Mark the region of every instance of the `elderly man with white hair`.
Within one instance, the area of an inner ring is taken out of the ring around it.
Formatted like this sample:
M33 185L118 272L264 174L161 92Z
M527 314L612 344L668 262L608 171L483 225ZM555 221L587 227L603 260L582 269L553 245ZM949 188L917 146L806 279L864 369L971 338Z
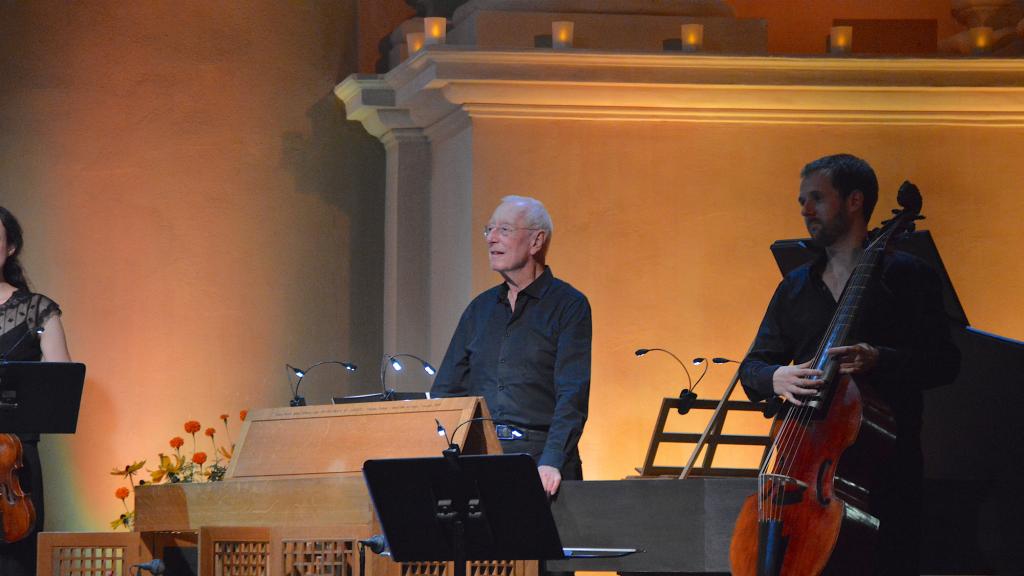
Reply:
M527 453L535 458L545 492L555 495L562 480L583 479L578 444L587 417L591 363L591 309L585 296L566 282L554 277L544 262L552 234L552 221L541 201L521 196L506 196L483 229L491 268L502 276L503 282L477 296L463 313L431 390L432 397L482 395L490 408L505 453Z

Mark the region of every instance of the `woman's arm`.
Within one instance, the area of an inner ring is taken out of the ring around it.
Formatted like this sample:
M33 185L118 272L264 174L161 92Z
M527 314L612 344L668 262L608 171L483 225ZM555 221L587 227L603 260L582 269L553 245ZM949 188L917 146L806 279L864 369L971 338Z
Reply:
M42 352L42 361L53 362L70 362L71 360L68 350L64 329L59 315L54 314L43 323L44 331L40 336L40 345Z

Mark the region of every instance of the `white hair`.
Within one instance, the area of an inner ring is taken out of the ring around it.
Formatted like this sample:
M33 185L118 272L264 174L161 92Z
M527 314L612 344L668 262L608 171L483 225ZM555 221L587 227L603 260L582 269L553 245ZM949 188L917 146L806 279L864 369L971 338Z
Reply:
M544 205L540 201L530 197L515 195L509 195L502 198L502 203L510 203L525 207L524 217L528 227L543 230L545 233L545 244L549 243L553 232L553 226L551 218Z

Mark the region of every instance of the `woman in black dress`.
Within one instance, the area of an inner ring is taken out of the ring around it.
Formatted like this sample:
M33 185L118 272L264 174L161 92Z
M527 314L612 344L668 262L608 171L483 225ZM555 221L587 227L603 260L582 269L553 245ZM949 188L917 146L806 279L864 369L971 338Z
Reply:
M22 228L12 214L0 205L0 358L12 361L47 361L66 362L70 361L58 305L47 297L30 291L18 258L23 248ZM43 527L43 491L38 446L39 434L18 435L23 445L23 466L20 470L20 484L23 490L29 492L37 513L36 528L30 536L12 544L0 544L0 576L34 576L36 571L36 533ZM40 326L44 329L41 334L37 333Z

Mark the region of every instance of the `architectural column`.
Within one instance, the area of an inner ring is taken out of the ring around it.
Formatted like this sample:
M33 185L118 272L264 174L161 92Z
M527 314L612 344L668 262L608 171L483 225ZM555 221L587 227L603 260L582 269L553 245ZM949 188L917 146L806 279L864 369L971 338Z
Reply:
M438 359L430 358L430 217L431 153L428 139L422 127L416 125L407 110L395 106L395 92L381 77L372 75L352 75L336 88L335 93L345 103L349 119L360 121L368 131L383 143L386 153L384 286L383 301L383 353L409 353L424 357L436 363Z
M383 338L384 353L409 353L429 358L429 339L426 328L430 325L430 176L431 155L428 139L420 128L397 128L384 133L380 138L385 147L387 166L385 194L385 260Z

